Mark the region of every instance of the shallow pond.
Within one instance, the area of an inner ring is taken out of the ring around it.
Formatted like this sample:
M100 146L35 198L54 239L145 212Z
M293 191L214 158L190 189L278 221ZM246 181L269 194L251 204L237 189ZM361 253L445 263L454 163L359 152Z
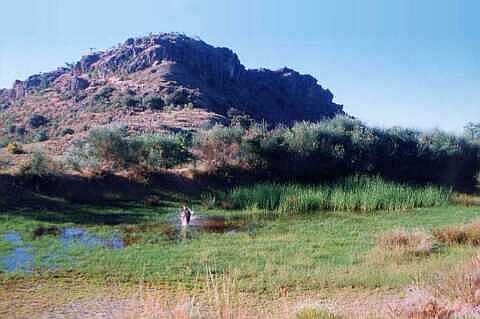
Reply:
M122 238L117 234L112 234L106 238L90 234L89 232L82 228L65 228L61 233L59 239L62 244L67 246L77 244L81 245L88 248L92 248L101 247L113 249L121 249L125 247L125 244Z
M56 268L55 259L59 257L68 256L68 253L77 245L91 249L101 247L112 249L121 249L125 247L123 239L118 234L113 234L105 238L91 234L85 229L77 227L70 227L62 229L57 229L58 236L56 238L60 244L58 249L49 256L42 256L45 268L52 269ZM11 272L33 272L35 264L35 251L31 244L24 241L18 232L12 231L3 235L2 239L12 247L8 254L0 257L0 271ZM34 238L42 237L35 235ZM37 229L34 233L38 233Z
M32 248L30 244L25 244L22 239L20 235L16 232L9 232L3 235L3 240L12 246L13 246L12 252L5 256L0 256L0 264L6 272L28 272L33 270L34 260L34 256Z
M190 222L188 226L179 227L184 228L190 229L196 231L214 233L235 233L239 230L242 225L241 221L236 221L228 220L224 217L220 216L207 216L193 215Z
M194 240L201 233L213 233L233 235L245 226L245 222L238 220L231 220L221 216L211 216L200 214L193 214L189 226L182 226L178 215L172 214L165 222L153 224L133 225L125 225L120 232L101 236L92 233L82 227L73 227L59 228L55 226L46 227L40 226L32 232L33 242L25 241L19 232L12 231L5 233L2 238L10 248L7 254L0 256L0 271L11 273L16 272L34 272L36 265L35 260L39 258L40 264L39 268L53 270L62 266L65 261L73 262L72 253L76 247L82 247L88 249L104 248L109 249L122 249L129 245L142 242L142 236L146 235L156 238L162 237L172 241ZM35 247L35 242L45 236L49 236L49 243L47 252Z

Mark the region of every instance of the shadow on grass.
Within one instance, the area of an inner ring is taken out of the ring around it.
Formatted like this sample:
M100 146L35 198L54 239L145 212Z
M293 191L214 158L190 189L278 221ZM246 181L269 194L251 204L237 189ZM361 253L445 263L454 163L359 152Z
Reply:
M118 210L118 206L115 207L116 211L112 211L110 207L86 207L73 204L60 204L53 202L42 201L41 203L37 202L31 205L24 203L21 207L13 208L0 212L0 215L13 216L19 216L38 221L54 223L72 223L84 225L92 224L101 225L115 225L125 223L131 224L141 222L145 216L141 213L125 210Z
M181 195L177 196L173 193L165 192L149 185L136 182L117 176L109 176L94 178L86 178L78 176L49 176L38 179L28 179L17 176L5 175L0 175L0 216L20 216L30 219L45 222L60 223L93 224L102 225L133 224L143 221L147 215L156 214L166 214L171 208L171 203L179 202ZM145 208L144 203L146 198L153 195L158 199L154 207Z

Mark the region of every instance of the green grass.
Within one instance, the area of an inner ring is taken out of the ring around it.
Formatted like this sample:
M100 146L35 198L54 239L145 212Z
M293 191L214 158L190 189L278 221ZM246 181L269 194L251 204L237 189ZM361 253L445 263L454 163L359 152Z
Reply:
M122 250L112 250L103 248L89 249L79 247L57 258L58 268L50 272L43 266L42 260L59 249L54 236L47 236L34 240L30 233L39 225L80 225L99 235L115 232L123 233L128 225L161 224L169 220L178 206L173 205L159 209L133 206L129 208L71 207L72 214L87 214L88 218L82 223L78 216L71 216L75 223L69 222L65 212L47 211L34 213L23 211L3 212L0 218L0 235L11 230L19 231L36 252L37 273L32 275L47 276L80 273L91 280L102 282L129 283L149 282L189 288L201 286L207 274L234 274L237 279L239 288L248 293L276 295L280 287L289 287L291 292L309 290L325 292L340 289L395 289L423 280L427 280L439 272L450 269L475 254L475 248L470 246L442 246L432 255L398 261L372 258L370 252L379 233L399 227L431 229L445 225L462 223L470 221L479 215L479 208L473 207L447 206L443 207L359 214L352 212L326 212L294 217L280 217L273 221L248 219L248 224L235 234L220 234L202 233L185 240L170 241L155 227L145 228L134 244ZM202 213L226 216L234 221L250 213L243 211L210 210ZM0 282L7 282L14 277L27 278L33 274L0 274ZM12 248L0 241L0 257ZM95 225L90 221L96 217L109 223Z
M285 215L292 215L321 210L344 211L356 211L367 212L381 210L388 211L403 210L415 208L440 206L450 203L451 192L436 186L413 186L385 181L379 177L353 176L332 185L328 184L317 186L307 186L291 184L259 184L249 187L237 187L226 196L228 201L237 209L259 210L274 212Z

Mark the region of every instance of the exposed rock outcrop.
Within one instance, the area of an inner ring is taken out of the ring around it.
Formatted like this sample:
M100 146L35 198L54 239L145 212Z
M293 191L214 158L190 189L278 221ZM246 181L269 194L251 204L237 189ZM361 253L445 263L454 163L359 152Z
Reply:
M163 33L129 40L108 51L86 54L72 69L60 68L56 71L30 76L26 81L17 81L9 94L2 94L16 100L32 92L55 86L55 81L64 74L72 74L69 86L70 91L77 92L88 88L91 81L115 86L119 83L104 83L113 78L127 77L129 90L140 96L156 94L163 97L166 105L191 103L195 106L224 115L232 107L239 109L258 119L264 119L271 122L291 122L299 120L317 120L343 112L342 106L334 103L332 93L322 88L312 76L300 74L292 69L285 68L274 71L262 69L256 70L247 70L240 62L236 54L227 48L216 48L200 40L191 38L181 34Z
M280 123L290 124L295 121L305 120L314 121L344 113L342 106L333 102L333 94L321 86L313 76L301 74L287 67L278 70L256 69L246 69L241 63L237 55L228 48L214 47L200 40L174 33L162 33L138 38L131 38L111 49L100 52L91 52L85 55L75 64L49 72L33 75L22 81L17 80L11 89L0 89L0 132L7 132L8 126L27 127L25 134L33 134L35 130L47 131L49 137L60 136L65 129L72 129L76 132L82 132L93 126L116 122L125 123L138 132L149 132L162 129L179 127L194 129L210 123L212 119L225 118L229 110L233 108L258 120L265 120L273 124ZM39 114L49 119L38 126L28 122L32 114ZM172 114L171 109L178 110L178 115ZM194 109L190 118L185 114Z
M77 76L73 76L70 81L70 91L76 92L82 90L86 89L89 85L89 81L83 78Z

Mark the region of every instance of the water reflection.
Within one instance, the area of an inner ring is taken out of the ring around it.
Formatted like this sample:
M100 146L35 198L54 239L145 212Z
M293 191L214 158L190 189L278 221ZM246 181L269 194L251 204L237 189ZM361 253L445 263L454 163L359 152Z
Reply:
M77 227L68 227L70 228L58 229L58 232L47 232L41 235L54 234L58 234L55 240L59 241L60 245L52 245L52 251L47 255L41 258L42 266L50 270L58 268L59 260L69 259L69 253L75 246L79 245L85 248L92 249L100 247L111 249L122 249L126 246L123 240L118 234L113 234L103 237L91 234L85 229ZM6 256L0 256L0 270L7 272L33 272L35 265L35 258L36 252L32 245L24 242L20 234L13 231L4 234L2 239L13 247ZM34 238L39 238L38 231L34 231Z
M13 246L12 251L8 255L0 257L0 262L3 266L2 268L7 272L28 272L33 271L34 263L34 255L30 244L24 244L22 239L20 235L16 232L9 232L3 235L3 240Z

